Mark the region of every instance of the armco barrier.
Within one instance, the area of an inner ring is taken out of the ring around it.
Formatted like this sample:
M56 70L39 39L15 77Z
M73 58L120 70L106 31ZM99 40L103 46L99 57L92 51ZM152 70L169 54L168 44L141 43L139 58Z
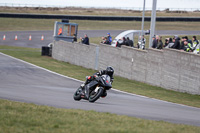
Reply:
M34 14L16 13L0 13L0 17L15 18L25 18L42 19L61 19L78 20L93 20L110 21L142 21L142 17L140 16L94 16L84 15L86 16L78 15L62 15L44 14ZM200 17L156 17L156 21L189 21L194 21L198 22L200 21ZM151 21L151 17L147 16L146 16L144 20L147 21Z
M54 45L52 54L53 58L59 60L67 62L88 68L99 70L105 69L108 66L113 66L115 70L115 75L142 82L172 90L194 94L200 94L200 56L192 53L188 53L181 51L170 49L159 50L155 49L141 50L135 49L130 47L122 46L122 48L118 48L107 45L102 44L98 45L94 44L86 45L78 43L73 43L61 41L57 41Z

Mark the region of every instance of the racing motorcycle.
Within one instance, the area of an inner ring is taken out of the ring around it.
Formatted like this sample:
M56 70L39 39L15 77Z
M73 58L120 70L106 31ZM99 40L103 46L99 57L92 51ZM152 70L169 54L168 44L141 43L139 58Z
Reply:
M98 76L93 79L90 83L86 84L82 89L81 85L76 91L74 94L74 100L78 101L82 99L87 100L90 102L94 102L100 98L101 97L105 97L107 95L106 91L112 88L112 84L111 79L109 75L101 75L103 76ZM89 90L89 95L87 98L86 94L87 90ZM86 90L86 88L90 88L88 89Z

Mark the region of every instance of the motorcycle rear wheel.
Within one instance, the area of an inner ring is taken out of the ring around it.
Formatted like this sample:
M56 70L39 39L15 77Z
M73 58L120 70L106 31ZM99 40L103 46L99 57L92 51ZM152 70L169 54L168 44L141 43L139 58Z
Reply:
M74 94L73 98L74 96L74 100L79 101L81 100L81 91L82 91L81 87L79 87Z
M89 96L89 102L94 102L98 99L100 99L98 98L102 95L103 91L103 88L101 86L96 93L95 90L92 91Z

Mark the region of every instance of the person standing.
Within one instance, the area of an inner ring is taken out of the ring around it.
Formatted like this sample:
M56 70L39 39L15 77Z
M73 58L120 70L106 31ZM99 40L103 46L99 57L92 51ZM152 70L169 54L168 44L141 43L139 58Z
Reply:
M60 27L58 31L58 35L62 35L62 27Z
M180 46L179 50L184 50L184 45L185 37L182 37Z
M126 39L127 38L123 37L120 39L120 43L118 40L117 45L117 47L121 47L122 45L126 45L127 44Z
M153 36L152 48L157 48L157 40L155 36Z
M111 38L110 33L107 33L107 38L109 42L110 46L112 42L112 36Z
M193 36L192 40L193 38L193 49L194 51L199 43L197 39L196 40L196 36Z
M80 37L82 44L90 45L89 44L89 38L86 33L84 38Z
M180 47L180 38L178 36L174 36L175 41L173 46L171 47L175 49L179 49Z
M75 33L73 36L73 42L77 42L77 37Z
M158 40L158 44L157 49L163 49L163 45L162 38L161 35Z
M134 47L134 45L133 41L128 38L130 37L127 37L127 46Z
M146 39L144 38L144 34L143 36L140 36L138 42L137 46L139 50L140 49L144 49L143 50L145 49Z
M191 42L190 44L187 40L185 41L184 42L184 51L188 52L192 52L193 48L192 49Z
M187 42L191 44L192 47L192 41L188 39L188 36L185 36L186 41L189 41Z

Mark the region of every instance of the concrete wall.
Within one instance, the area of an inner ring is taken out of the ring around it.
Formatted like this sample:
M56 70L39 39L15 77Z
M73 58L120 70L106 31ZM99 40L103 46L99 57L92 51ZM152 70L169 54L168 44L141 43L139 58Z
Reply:
M55 44L53 48L52 54L53 58L57 59L58 60L68 62L75 65L82 66L88 68L94 69L95 67L96 49L96 47L99 45L93 44L87 45L83 45L76 43L67 43L63 41L57 41L59 42L55 42Z
M200 55L193 54L175 50L171 49L158 50L156 49L140 50L124 46L122 48L118 48L103 44L99 45L94 44L88 45L90 46L77 43L72 43L60 41L55 42L53 49L53 58L73 64L93 69L100 70L104 69L108 66L112 66L115 70L115 75L138 81L144 82L152 85L159 86L164 88L178 91L183 92L187 92L193 94L200 94Z

